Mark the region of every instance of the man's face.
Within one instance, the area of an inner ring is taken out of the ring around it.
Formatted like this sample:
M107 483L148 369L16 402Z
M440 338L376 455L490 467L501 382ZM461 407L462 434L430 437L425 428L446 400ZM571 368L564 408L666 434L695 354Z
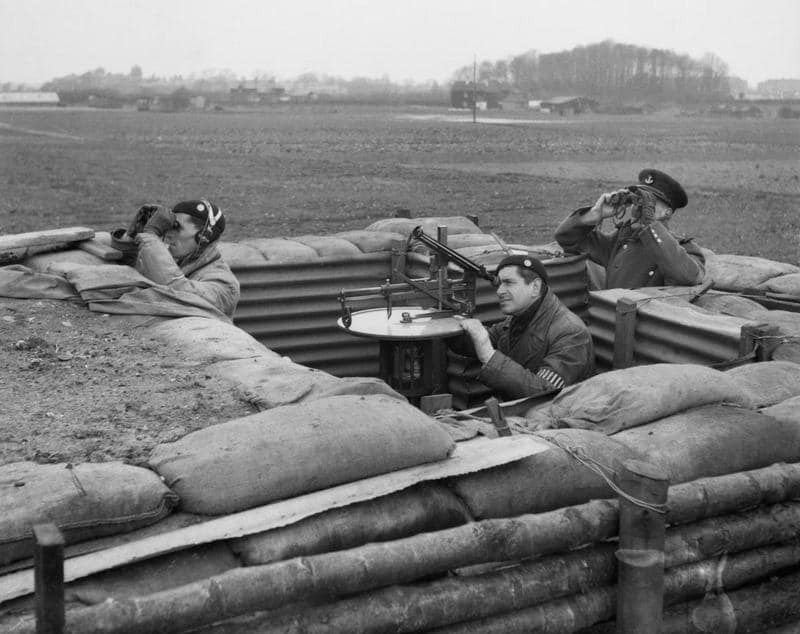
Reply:
M195 240L195 235L198 231L190 215L181 213L175 214L176 222L174 227L165 233L164 240L168 247L171 254L176 261L192 253L197 248L197 243Z
M663 223L669 220L673 213L673 210L668 204L657 198L656 197L655 206L655 215L654 219Z
M528 284L521 275L518 266L505 266L498 272L498 280L499 284L496 291L501 312L507 315L519 315L532 305L538 299L541 289L541 281L538 277Z

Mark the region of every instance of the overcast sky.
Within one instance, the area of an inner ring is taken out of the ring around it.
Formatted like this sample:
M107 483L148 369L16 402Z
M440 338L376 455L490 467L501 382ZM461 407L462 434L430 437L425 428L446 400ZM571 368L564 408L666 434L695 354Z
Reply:
M38 83L72 73L79 74L102 66L107 72L128 73L133 65L141 66L146 76L188 75L210 69L229 69L246 78L269 72L281 80L312 71L346 78L387 76L394 81L448 81L455 70L477 60L499 60L533 49L545 54L610 39L617 42L672 50L698 59L710 51L728 64L729 72L754 84L770 78L800 78L800 0L243 0L0 0L0 81Z

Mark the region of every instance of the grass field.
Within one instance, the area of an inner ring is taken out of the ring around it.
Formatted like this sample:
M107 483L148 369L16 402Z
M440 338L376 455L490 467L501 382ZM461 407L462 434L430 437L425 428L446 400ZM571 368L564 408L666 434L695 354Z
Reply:
M0 234L84 224L102 231L124 226L143 202L173 203L185 198L207 197L219 203L230 217L226 239L328 233L362 227L406 207L415 215L478 215L482 226L513 242L548 243L559 220L574 207L593 202L602 191L634 182L639 169L649 166L663 169L678 178L689 192L690 206L678 213L672 227L719 253L740 253L800 263L800 121L770 118L747 120L679 116L674 110L656 115L560 117L528 113L479 113L479 122L473 125L471 115L433 108L391 108L314 105L270 108L257 112L162 113L82 109L0 110Z

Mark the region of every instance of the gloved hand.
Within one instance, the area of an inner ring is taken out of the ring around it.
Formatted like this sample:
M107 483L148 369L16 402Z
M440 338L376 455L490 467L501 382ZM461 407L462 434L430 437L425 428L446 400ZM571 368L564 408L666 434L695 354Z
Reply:
M159 237L163 237L167 231L173 228L176 222L176 218L172 211L163 206L158 205L152 213L143 228L143 233L152 233Z
M650 225L655 219L655 211L656 199L655 195L648 191L640 189L637 193L640 198L640 211L638 219L639 223L644 226Z
M152 215L159 207L159 205L151 204L146 204L139 208L127 230L127 234L130 238L134 238L139 233L143 231L145 226Z

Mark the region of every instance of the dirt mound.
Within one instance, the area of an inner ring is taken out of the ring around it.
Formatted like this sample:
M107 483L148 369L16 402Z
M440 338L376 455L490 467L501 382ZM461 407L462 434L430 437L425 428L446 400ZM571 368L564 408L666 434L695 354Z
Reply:
M41 462L71 462L120 460L134 464L144 464L153 445L176 440L188 432L255 412L256 408L219 380L205 374L203 368L173 357L161 357L161 346L148 337L148 319L115 316L91 312L79 304L54 300L20 300L0 298L0 346L3 362L0 366L0 464L22 460Z

